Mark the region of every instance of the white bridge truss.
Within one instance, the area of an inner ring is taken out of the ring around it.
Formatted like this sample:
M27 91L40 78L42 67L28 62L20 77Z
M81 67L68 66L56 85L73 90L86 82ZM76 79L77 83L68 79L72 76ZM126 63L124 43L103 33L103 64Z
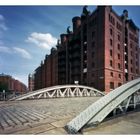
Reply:
M11 99L9 100L15 100L32 99L47 98L51 98L68 97L75 97L92 96L103 96L104 94L104 93L94 88L80 85L58 85L60 86L56 86L45 88L38 90L27 93L23 95L21 95Z
M140 78L136 79L123 85L117 88L101 98L86 109L82 112L75 118L71 121L65 126L66 129L69 133L74 134L79 132L84 128L89 125L90 126L91 124L95 126L102 122L110 113L116 114L119 112L125 113L128 109L132 108L134 109L140 106Z

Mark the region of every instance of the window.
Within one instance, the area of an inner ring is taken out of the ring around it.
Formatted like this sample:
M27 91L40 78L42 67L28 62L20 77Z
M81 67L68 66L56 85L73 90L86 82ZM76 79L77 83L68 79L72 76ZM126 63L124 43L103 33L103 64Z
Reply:
M120 83L118 83L118 87L119 87L123 84Z
M113 65L112 60L110 60L110 65L112 68Z
M115 25L115 20L112 16L112 24Z
M115 21L114 17L109 14L109 21L114 25L115 25Z
M120 50L120 44L118 44L118 50Z
M111 28L110 29L110 35L113 35L113 32Z
M119 62L118 65L118 69L121 69L121 66Z
M114 82L110 82L110 89L114 89Z
M121 31L121 26L117 21L117 29Z
M138 74L138 69L136 69L136 74Z
M110 55L112 58L112 50L110 50Z
M110 76L113 77L113 72L112 73L111 71Z
M113 43L112 40L113 39L110 39L110 43L111 47Z
M134 79L132 75L131 80L133 80Z
M133 72L133 68L131 67L130 71L131 69L131 72Z
M136 54L136 59L138 59L138 54Z
M138 66L138 62L136 60L136 66Z
M120 35L118 33L118 39L120 42Z
M132 48L132 43L130 43L130 48Z
M109 21L111 21L111 15L109 13Z
M95 42L93 40L92 45L92 47L95 47Z
M94 57L94 52L92 52L92 57Z
M92 63L92 68L96 67L95 66L95 63L93 61Z
M131 50L131 56L133 56L133 52Z
M93 31L92 34L92 38L96 37L95 36L95 31Z
M130 60L131 64L133 63L132 59Z
M93 72L92 75L93 78L95 76Z
M119 74L119 78L121 79L121 74Z
M118 59L120 59L120 54L118 54Z

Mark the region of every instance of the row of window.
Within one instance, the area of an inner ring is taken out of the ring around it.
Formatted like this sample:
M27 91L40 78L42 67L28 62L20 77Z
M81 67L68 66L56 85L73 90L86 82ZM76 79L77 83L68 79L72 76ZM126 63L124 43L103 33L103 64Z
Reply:
M132 49L134 45L133 45L131 41L130 46L131 50ZM138 51L138 46L137 47L136 45L135 50Z
M138 43L138 38L133 35L134 34L129 33L129 38L134 41Z
M110 71L110 76L113 77L114 76L112 71L111 73ZM121 80L121 74L120 74L118 76Z
M110 60L110 66L113 67L113 62L114 61ZM93 61L92 63L92 68L96 67L95 66L95 63ZM118 69L121 69L121 65L122 64L118 63ZM120 54L118 54L118 59L120 59ZM131 72L133 72L133 68L131 67L130 71L131 69ZM136 65L137 67L138 63L136 60ZM138 73L138 70L136 68L136 73ZM133 63L132 59L131 62L130 60L131 64ZM91 54L94 55L94 53ZM94 56L93 55L93 57L94 57Z
M110 89L114 89L114 82L110 82ZM118 87L122 85L122 83L118 83Z
M114 61L110 60L110 66L113 67L113 62ZM118 69L121 69L121 65L122 64L118 63Z
M95 41L92 41L91 46L92 47L94 48L95 46ZM113 46L113 41L114 40L110 39L110 46ZM117 44L118 50L120 50L120 44L119 43Z
M113 55L112 50L110 50L110 55L112 58ZM118 52L118 58L120 61L120 54Z
M131 67L130 69L131 73L134 73L134 69ZM139 73L137 68L135 71L136 75L137 74Z
M110 46L113 46L113 41L114 40L110 39ZM118 48L120 51L120 44L118 42Z
M111 24L115 26L115 18L109 14L109 20L111 23ZM118 24L120 23L116 21L116 28L121 31L122 28L120 24Z
M132 65L134 63L132 59L131 58L130 62ZM138 66L138 61L136 61L136 66Z
M112 39L110 39L110 46L113 46L113 40ZM120 50L120 44L118 43L117 47L118 46L118 50ZM130 52L132 57L133 56L133 51ZM118 35L118 40L120 40L120 35ZM130 47L132 49L132 43L130 44ZM138 47L136 46L136 49L135 50L138 51ZM135 56L138 57L138 56ZM137 54L136 54L137 55Z
M109 14L109 21L114 25L115 25L115 21L114 17Z
M118 34L117 37L118 41L122 40L121 39L120 34ZM113 35L113 31L111 27L110 29L110 35L112 36Z
M130 54L132 58L134 55L133 51L130 51ZM135 57L137 62L138 56L138 54L136 52Z
M117 29L121 31L122 28L120 24L117 22Z
M118 63L118 69L121 69L121 65L122 64ZM113 67L113 63L111 59L110 62L110 66ZM134 71L132 67L130 69L131 73L134 73ZM135 71L138 75L138 69L137 69ZM139 62L136 62L136 66L138 63ZM131 62L132 62L132 61L131 60Z

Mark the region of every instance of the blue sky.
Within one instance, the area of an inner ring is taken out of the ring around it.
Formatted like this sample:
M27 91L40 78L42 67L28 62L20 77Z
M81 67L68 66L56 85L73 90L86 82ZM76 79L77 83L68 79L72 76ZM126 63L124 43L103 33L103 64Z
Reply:
M59 40L59 35L66 32L66 28L70 25L72 30L72 21L71 21L74 16L80 16L82 11L83 6L0 6L0 73L3 73L11 75L15 78L20 80L27 85L28 81L28 74L33 72L39 65L44 58L46 54L49 54L51 47L55 46L58 38ZM140 27L140 20L139 16L140 8L139 6L113 6L113 9L120 15L124 9L127 9L129 13L129 18L132 18L138 27ZM95 6L89 6L88 9L92 12L95 8Z

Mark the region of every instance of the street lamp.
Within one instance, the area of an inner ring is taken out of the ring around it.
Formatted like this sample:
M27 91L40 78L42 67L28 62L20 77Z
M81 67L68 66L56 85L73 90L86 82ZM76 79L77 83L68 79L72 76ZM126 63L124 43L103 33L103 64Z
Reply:
M4 100L5 102L5 90L3 90Z
M79 83L79 81L74 81L74 82L77 86Z

